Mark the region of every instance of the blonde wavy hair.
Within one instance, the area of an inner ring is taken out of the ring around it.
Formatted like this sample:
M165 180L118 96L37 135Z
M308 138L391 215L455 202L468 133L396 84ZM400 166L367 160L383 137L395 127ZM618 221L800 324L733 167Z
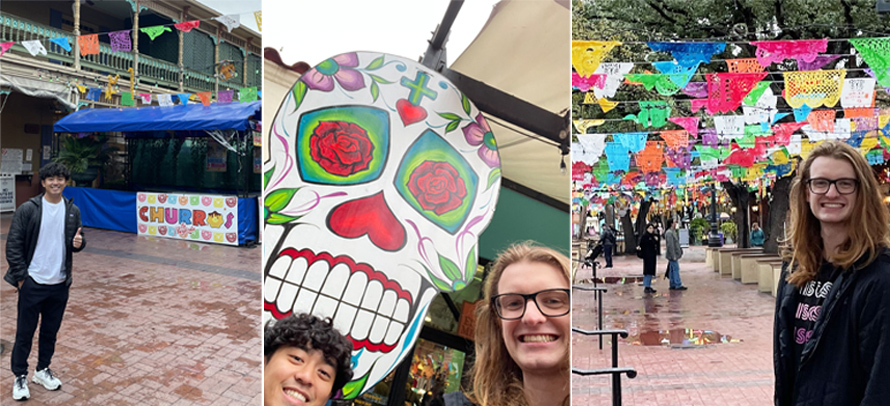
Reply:
M480 406L528 406L528 402L524 395L522 371L509 354L502 336L501 320L490 305L491 297L498 294L497 288L505 269L511 264L523 262L541 263L548 264L563 272L567 284L571 279L570 262L567 257L556 250L527 241L513 245L500 254L491 269L484 286L484 301L476 308L477 316L475 330L475 362L470 372L473 384L473 391L467 394L471 401ZM561 405L568 406L570 401L569 391L570 382L566 381L567 394ZM569 372L569 351L564 356L564 369Z
M864 261L860 266L868 265L876 259L881 252L880 248L890 246L890 216L887 209L882 202L882 194L875 176L867 161L858 150L843 142L827 141L816 147L801 165L798 172L791 185L790 198L791 224L783 244L782 256L791 264L793 269L786 281L800 287L815 279L822 261L824 247L821 237L821 225L810 209L807 199L808 190L807 183L810 177L812 163L819 157L827 157L848 162L852 165L858 184L856 197L847 228L849 237L842 243L837 252L830 254L830 262L844 269L850 269L861 257Z

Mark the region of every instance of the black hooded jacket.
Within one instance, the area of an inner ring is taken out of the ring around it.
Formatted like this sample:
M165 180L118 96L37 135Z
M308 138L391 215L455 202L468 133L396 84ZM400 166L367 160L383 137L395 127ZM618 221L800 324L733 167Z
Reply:
M6 248L6 255L9 268L3 279L18 289L18 282L24 280L28 274L28 269L34 255L41 225L43 193L30 199L17 209L10 226ZM82 244L79 248L73 248L73 241L78 229L82 227L79 208L68 199L62 197L65 207L65 235L66 255L65 260L66 286L70 286L71 282L72 256L73 252L78 252L84 249L86 245L86 238L81 230Z
M796 294L797 287L785 281L787 264L783 268L777 295L774 336L775 406L890 406L890 250L883 248L875 262L863 267L854 266L852 271L844 270L835 280L818 316L811 339L805 344L798 370L792 372L794 336L792 326L797 307Z

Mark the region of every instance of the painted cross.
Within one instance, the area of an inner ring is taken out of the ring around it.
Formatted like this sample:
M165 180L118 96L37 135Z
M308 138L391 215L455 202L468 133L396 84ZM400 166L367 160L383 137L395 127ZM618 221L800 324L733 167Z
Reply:
M414 81L410 81L407 77L403 77L400 83L411 90L408 97L408 100L411 104L416 106L420 104L423 96L430 98L432 100L436 100L437 92L426 87L429 80L429 75L418 70Z

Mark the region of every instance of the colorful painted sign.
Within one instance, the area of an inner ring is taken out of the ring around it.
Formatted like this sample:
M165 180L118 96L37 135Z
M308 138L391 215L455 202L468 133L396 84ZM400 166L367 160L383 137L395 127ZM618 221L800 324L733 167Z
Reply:
M353 341L354 379L344 387L341 396L352 400L384 378L410 351L418 337L429 305L437 293L459 291L471 282L477 268L478 238L492 219L502 179L496 141L483 115L460 90L438 73L411 60L379 53L354 52L334 56L305 73L285 98L271 127L270 156L264 164L264 239L264 320L305 312L332 318L336 327Z
M233 196L137 192L137 226L139 235L144 235L230 245L238 245L238 198Z

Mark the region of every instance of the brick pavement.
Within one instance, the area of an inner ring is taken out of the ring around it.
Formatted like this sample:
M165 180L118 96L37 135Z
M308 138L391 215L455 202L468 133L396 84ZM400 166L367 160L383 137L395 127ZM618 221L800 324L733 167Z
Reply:
M30 383L31 398L27 405L261 405L262 334L259 306L261 295L261 248L251 249L137 236L133 234L85 228L88 245L84 251L74 254L74 277L68 305L51 367L64 384L60 390L51 392L36 384ZM0 405L17 404L11 397L13 379L9 364L15 329L17 292L4 281L0 290ZM4 253L11 214L0 217L0 248ZM29 363L29 383L37 358L36 333ZM0 273L4 274L9 267L3 258Z
M745 285L710 270L704 263L704 247L687 248L680 263L682 281L690 289L686 291L669 291L667 279L658 279L652 286L659 291L654 295L642 294L642 260L632 256L615 256L612 269L598 269L597 275L613 281L619 277L628 277L623 284L614 283L604 284L609 290L604 296L604 328L626 329L630 333L627 339L619 339L619 366L635 367L639 375L634 379L622 378L623 405L631 406L654 405L701 405L742 406L771 404L773 391L772 352L772 325L775 301L771 295L757 292L756 285ZM611 382L608 376L572 376L572 405L611 405ZM573 333L572 366L584 369L604 368L611 366L611 343L607 340L602 351L598 349L597 338ZM596 330L596 303L594 293L576 290L573 297L573 326ZM581 269L575 277L578 282L589 283L592 275L591 269ZM662 275L668 262L660 255L657 268ZM700 345L703 340L713 344Z

